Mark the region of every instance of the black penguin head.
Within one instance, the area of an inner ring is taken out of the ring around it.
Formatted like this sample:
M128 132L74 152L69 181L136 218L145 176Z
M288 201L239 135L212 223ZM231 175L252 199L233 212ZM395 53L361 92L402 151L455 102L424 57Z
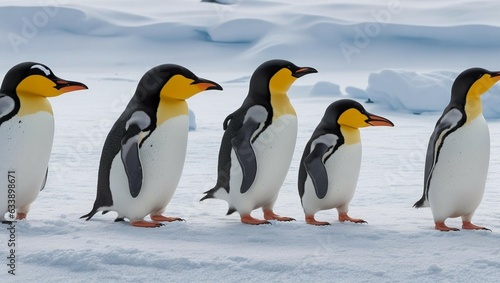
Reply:
M458 103L462 105L465 105L468 99L478 98L492 87L496 82L500 80L500 72L492 72L482 68L471 68L464 71L458 75L453 84L452 89L452 96L451 98L452 102Z
M9 94L10 93L48 97L52 97L60 95L64 93L77 90L88 89L87 86L79 82L65 80L57 77L48 67L42 64L33 62L24 62L12 67L5 76L1 87L0 92Z
M289 88L296 79L311 73L317 73L316 69L309 67L299 67L289 61L276 59L274 60L270 60L260 65L254 72L250 81L250 93L257 93L261 94L265 93L278 94L286 94Z
M179 65L171 64L164 64L155 67L148 71L141 79L138 85L135 96L141 101L155 100L158 101L162 97L168 99L184 100L202 91L215 89L218 90L222 90L222 87L218 84L212 81L197 77L196 75L186 68Z
M331 125L337 125L346 126L354 128L359 128L371 126L394 126L394 124L389 120L383 117L372 114L366 111L362 105L354 100L347 99L343 99L331 103L326 110L321 123L326 126Z

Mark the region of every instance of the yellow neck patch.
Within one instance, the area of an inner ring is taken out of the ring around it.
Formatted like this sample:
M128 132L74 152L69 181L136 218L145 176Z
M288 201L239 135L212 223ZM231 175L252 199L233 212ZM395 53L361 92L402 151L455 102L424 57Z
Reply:
M171 98L181 100L187 99L203 90L199 86L190 84L195 80L184 77L184 76L180 75L173 75L168 81L162 88L160 92L160 97Z
M283 68L274 75L271 79L269 83L269 89L271 96L271 105L273 109L273 121L282 115L290 114L296 116L296 113L287 95L287 91L296 79L296 78L292 76L292 72L287 68Z
M29 115L44 111L49 113L53 114L52 108L50 103L45 97L33 95L18 94L18 98L20 99L20 111L16 114L22 117L23 116Z
M497 80L491 78L490 74L485 74L472 85L467 93L466 98L465 110L467 117L466 123L470 122L482 113L482 108L481 95L487 91L495 84Z
M370 126L365 120L369 118L365 115L364 115L356 109L354 107L343 112L340 116L337 121L339 125L344 126L355 128L367 127Z
M467 116L467 120L466 123L467 123L473 120L482 113L482 103L480 97L470 97L468 95L466 99L465 112Z
M161 97L157 111L157 126L161 125L166 121L174 117L182 115L188 115L188 108L187 104L185 100L176 99Z
M20 82L16 88L16 93L20 101L20 109L17 115L22 116L30 115L42 111L53 114L52 107L46 97L55 97L63 93L54 88L55 83L46 77L39 75L33 75L27 77Z
M355 128L349 126L341 125L340 129L345 141L344 144L350 145L352 144L356 144L361 142L359 129Z
M269 85L269 89L271 93L271 94L278 93L286 94L286 93L290 87L296 79L296 78L292 76L292 72L288 69L287 68L283 68L275 74L273 76L270 80Z
M296 113L293 107L290 102L289 98L286 94L282 95L283 94L271 94L271 103L273 110L273 121L280 117L280 116L288 114L296 116Z
M33 96L52 97L58 96L65 92L63 92L55 88L56 84L51 80L43 76L39 75L31 75L22 80L16 87L16 93L19 95Z

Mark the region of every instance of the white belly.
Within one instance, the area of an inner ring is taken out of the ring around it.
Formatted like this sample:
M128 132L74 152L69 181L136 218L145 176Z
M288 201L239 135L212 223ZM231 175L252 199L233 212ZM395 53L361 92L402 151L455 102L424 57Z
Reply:
M362 150L361 143L340 146L334 154L330 156L325 165L328 177L328 190L326 196L322 199L318 199L311 179L308 175L305 182L304 193L302 200L304 211L307 215L311 215L321 210L343 207L347 207L353 197L356 188L360 170L361 158Z
M471 214L478 208L483 196L489 163L490 149L489 131L487 124L482 114L468 124L464 125L446 138L443 145L429 185L429 203L433 213L435 221L443 221L449 217L457 217Z
M270 204L277 198L280 189L288 172L293 155L297 136L297 118L293 115L282 115L271 124L259 137L253 144L257 162L257 171L255 181L248 191L244 194L240 193L241 182L242 173L240 165L234 151L231 152L231 174L230 183L229 204L235 208L242 214L249 213L254 209Z
M30 204L36 199L41 188L47 169L52 147L54 132L54 120L52 114L47 112L39 112L34 114L21 117L15 116L10 120L3 123L0 127L0 185L1 189L0 198L0 217L2 220L7 209L7 171L15 171L16 179L16 208L20 208Z
M143 171L143 185L139 194L135 199L131 195L129 189L128 181L120 155L120 153L114 158L111 169L110 176L110 185L113 201L113 205L110 209L118 212L120 216L125 217L132 221L142 220L147 215L151 213L162 213L164 209L171 199L178 185L183 169L186 153L188 133L188 115L181 115L168 120L158 127L144 143L140 150L140 155Z

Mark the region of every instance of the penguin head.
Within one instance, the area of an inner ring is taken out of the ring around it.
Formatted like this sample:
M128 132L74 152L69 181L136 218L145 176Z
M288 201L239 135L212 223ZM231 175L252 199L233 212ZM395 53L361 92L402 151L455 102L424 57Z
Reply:
M1 87L0 92L5 93L13 93L32 96L53 97L60 95L64 93L79 90L88 89L87 86L79 82L65 80L58 77L46 66L42 64L33 62L24 62L12 67L5 76Z
M267 61L260 65L254 72L250 81L250 93L258 93L285 94L296 79L308 74L317 73L316 69L309 67L299 67L289 61L276 59Z
M181 100L185 100L198 93L207 90L222 90L222 87L218 84L212 81L197 77L196 75L186 68L179 65L171 64L165 64L154 67L146 73L139 82L136 94L141 101L156 100L163 98Z
M335 125L346 126L354 128L361 128L371 126L394 126L394 124L389 120L383 117L372 114L366 111L362 105L354 100L347 99L343 99L332 103L328 107L322 120L322 125Z
M458 75L453 84L452 89L452 101L460 103L464 105L467 99L479 97L490 89L496 82L500 80L500 72L492 72L482 68L471 68L464 71Z

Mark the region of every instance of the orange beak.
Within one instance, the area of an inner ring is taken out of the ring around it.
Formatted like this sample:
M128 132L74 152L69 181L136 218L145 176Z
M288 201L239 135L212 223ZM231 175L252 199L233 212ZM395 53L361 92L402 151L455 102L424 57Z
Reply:
M500 72L497 72L493 75L492 75L491 79L495 82L499 81L500 79Z
M56 86L53 87L59 90L63 93L79 90L81 90L88 89L88 88L85 84L78 82L72 81L68 81L64 80L57 78L59 79L54 80L54 83L56 83Z
M372 126L388 126L393 127L394 125L391 121L383 117L371 114L367 114L368 120L367 118L366 123L370 124Z
M197 79L190 84L195 85L200 88L201 91L210 90L223 90L223 88L218 84L212 81L200 78Z
M305 75L313 73L315 73L319 72L315 69L311 67L302 67L293 72L292 76L298 78L299 78Z

